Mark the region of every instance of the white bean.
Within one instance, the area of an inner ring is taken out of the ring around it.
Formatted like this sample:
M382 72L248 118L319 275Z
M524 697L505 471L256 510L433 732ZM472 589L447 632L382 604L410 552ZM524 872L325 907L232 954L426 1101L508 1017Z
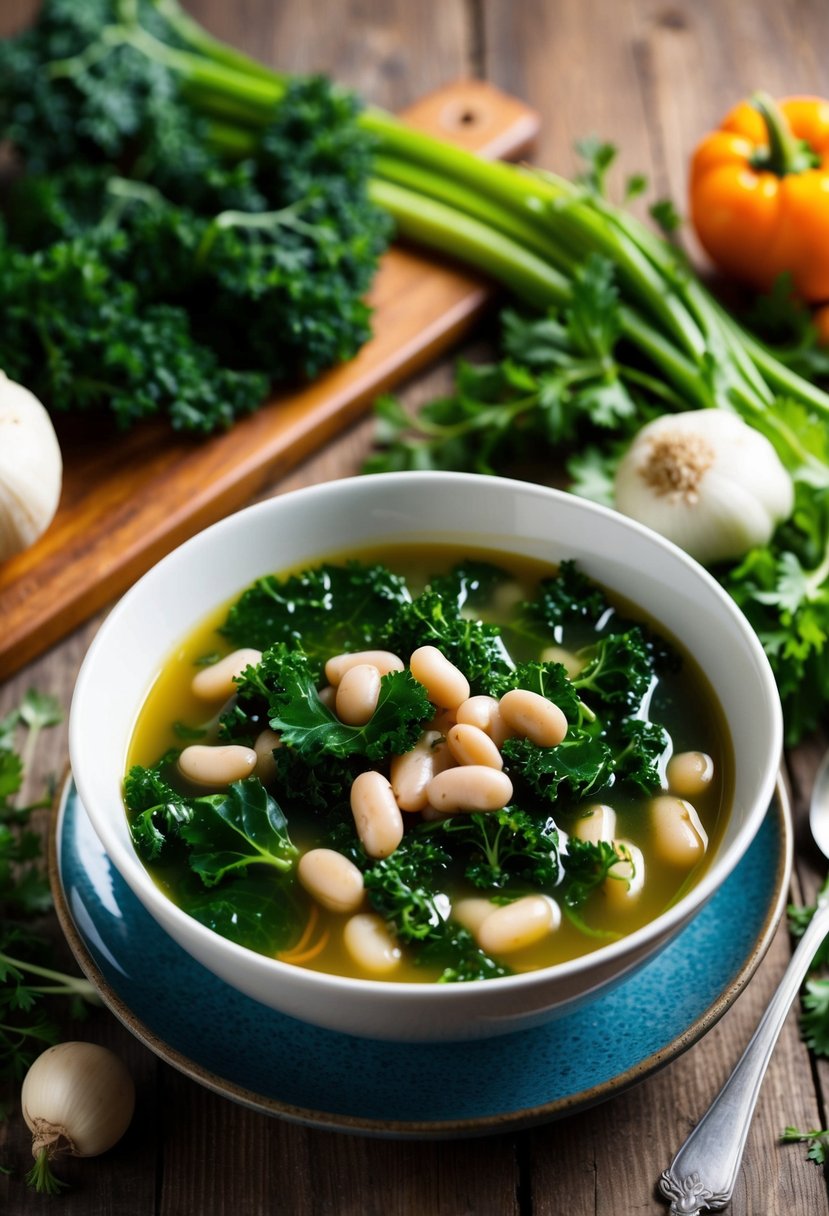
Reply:
M410 657L410 670L415 679L425 686L430 701L440 708L455 709L465 700L469 698L470 690L468 681L462 672L444 656L440 650L433 646L425 645L414 651Z
M658 858L668 864L689 868L702 858L707 849L708 837L696 810L690 802L668 795L660 795L650 801L650 815L653 837L653 851Z
M378 859L388 856L396 849L402 838L404 830L403 818L390 783L384 775L374 770L369 770L358 775L352 784L350 795L350 802L357 832L367 855Z
M216 663L201 669L192 679L191 687L193 694L203 700L214 701L223 700L233 695L237 688L235 680L249 666L256 666L261 661L262 655L261 651L251 648L243 648L232 652Z
M456 713L454 709L439 709L428 722L427 729L439 732L442 736L446 736L451 728L456 724Z
M304 888L324 908L337 913L354 913L361 905L364 898L364 884L362 872L349 858L334 850L326 848L317 848L308 851L300 859L297 866L297 877Z
M257 753L251 748L237 744L217 746L194 744L183 749L178 760L178 766L182 774L192 782L205 786L223 786L251 775L257 764Z
M474 897L470 896L459 900L452 905L452 918L475 936L484 920L497 907L492 902L482 897Z
M512 782L506 774L493 768L481 765L466 765L448 769L436 775L429 783L427 793L429 805L439 812L468 811L490 811L502 809L510 802L513 792Z
M666 776L670 791L682 798L698 797L708 789L714 777L714 762L710 755L700 751L687 751L674 754L667 763Z
M380 692L381 675L378 669L370 664L357 664L346 670L336 689L335 712L342 722L355 726L363 726L370 720L376 710Z
M381 675L404 670L404 663L398 656L391 652L383 650L368 650L359 652L345 653L334 656L325 663L325 675L330 684L335 686L339 684L345 674L351 667L361 664L369 664L377 668Z
M517 734L525 737L538 746L547 747L561 743L567 733L567 722L563 711L556 705L540 694L524 689L514 689L504 694L500 699L499 703L501 714L508 726Z
M503 768L503 759L500 752L490 737L477 726L461 723L452 727L447 734L447 743L449 751L459 765L482 765L499 770Z
M485 952L496 956L522 950L541 941L559 925L561 914L557 904L551 898L538 894L523 897L511 903L496 907L482 922L476 934L477 942Z
M610 867L602 886L605 897L610 905L618 912L622 912L629 908L639 897L643 889L645 878L645 862L641 849L630 841L618 839L613 842L620 859Z
M553 645L544 649L541 653L540 658L542 662L555 662L563 665L568 675L572 679L580 672L584 665L584 660L563 646Z
M616 813L613 808L605 804L595 804L583 809L571 829L570 834L583 841L594 843L613 840L616 833Z
M403 811L422 811L428 804L427 788L431 779L451 762L451 756L440 732L436 730L427 730L422 733L418 741L410 751L392 758L390 764L390 776L392 789L398 805Z
M254 750L257 756L257 762L255 768L255 775L265 784L273 780L276 775L276 764L272 752L281 745L280 736L269 728L265 728L257 737L254 742Z
M476 726L482 730L492 739L496 746L500 748L507 738L511 737L514 733L503 720L498 700L489 695L476 695L461 703L457 710L457 722Z
M327 708L333 711L335 710L336 696L336 688L329 684L322 687L318 692L319 699Z
M363 970L375 975L389 974L401 964L401 953L381 917L373 913L359 913L349 919L344 928L343 935L344 944L351 957Z

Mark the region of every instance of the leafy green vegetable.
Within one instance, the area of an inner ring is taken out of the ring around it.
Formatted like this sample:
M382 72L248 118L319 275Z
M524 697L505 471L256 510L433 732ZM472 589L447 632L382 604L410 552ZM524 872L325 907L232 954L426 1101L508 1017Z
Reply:
M190 798L176 793L162 777L159 767L132 766L125 783L125 802L131 817L131 830L134 844L148 861L157 858L168 841L181 839L190 847L189 864L207 886L213 886L227 876L242 871L253 865L268 865L280 872L289 871L298 854L289 837L285 815L277 802L254 777L232 783L225 794L208 794Z
M493 813L453 816L429 829L434 835L437 831L453 853L462 848L466 855L464 875L474 886L487 890L498 890L516 883L551 889L559 882L562 872L558 846L560 837L553 818L539 818L513 806Z
M257 778L252 777L230 784L226 795L213 795L195 800L192 815L178 826L180 835L190 847L190 865L208 887L213 886L229 875L244 871L252 865L267 865L282 873L289 871L299 854L289 837L286 818L281 808Z
M590 842L571 837L568 842L565 864L566 880L563 892L563 909L568 918L584 932L595 936L610 937L615 936L612 932L592 930L584 920L581 910L595 890L607 880L627 881L612 875L612 867L622 859L631 860L625 845L617 846L608 841Z
M378 636L383 647L407 657L420 647L426 645L439 647L445 657L465 674L473 691L482 691L494 674L510 671L513 665L505 648L498 627L461 614L461 606L459 600L448 600L437 590L429 588L411 601L400 604L395 613L381 629Z
M364 297L389 234L389 220L366 195L373 139L359 127L357 99L319 77L288 81L259 131L255 159L223 146L222 127L200 111L198 79L181 80L187 64L203 82L209 76L187 55L175 26L177 7L144 0L95 0L80 7L66 0L47 0L37 24L0 46L0 129L21 152L27 172L6 209L6 238L0 242L0 364L57 410L111 408L122 428L150 414L166 413L176 429L206 433L261 405L270 382L296 382L352 356L369 336L369 313Z
M653 682L654 666L641 629L635 627L623 633L613 634L602 638L580 653L580 657L588 657L585 665L573 679L572 684L581 696L601 705L622 705L631 714L638 711Z
M255 688L267 702L268 723L279 735L283 745L295 749L309 766L323 756L342 758L358 755L370 760L409 750L418 739L424 721L433 712L425 690L407 669L382 676L378 702L373 715L364 726L352 726L341 721L320 699L316 680L303 651L289 650L285 643L279 643L263 654L261 663L241 683L242 698Z
M39 919L52 905L42 852L42 835L32 824L33 813L50 805L50 794L24 805L16 800L31 766L40 731L61 722L63 714L54 697L30 689L17 708L0 720L0 1078L19 1080L44 1047L57 1041L56 1003L67 997L71 1014L82 1017L85 1001L96 999L95 991L85 979L58 971L51 964L54 952L53 944L42 934ZM26 731L22 750L16 750L20 731Z
M183 899L182 906L185 911L207 927L232 941L271 956L290 948L298 939L307 918L307 910L293 886L284 882L274 883L271 879L248 875L229 884L202 890Z
M332 654L365 648L388 617L392 606L406 603L410 597L403 580L381 564L369 565L353 561L338 565L328 563L285 578L266 576L253 583L231 607L221 631L234 646L251 646L264 650L279 642L301 645L309 659L321 670L323 661Z
M171 786L162 773L171 757L165 756L152 768L136 765L131 767L125 779L125 803L132 816L131 832L135 845L146 859L151 860L159 856L167 838L179 836L181 827L192 818L193 809L189 800Z
M782 1143L806 1143L808 1149L806 1158L821 1166L826 1163L829 1146L829 1131L815 1129L804 1131L792 1126L786 1126L780 1138Z

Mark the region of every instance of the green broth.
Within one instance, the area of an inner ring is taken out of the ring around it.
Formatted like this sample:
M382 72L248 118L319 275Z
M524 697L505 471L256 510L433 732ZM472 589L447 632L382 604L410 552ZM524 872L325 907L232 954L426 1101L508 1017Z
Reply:
M731 800L733 766L728 731L709 683L682 646L638 608L609 595L616 613L654 629L681 657L680 669L661 675L650 700L650 711L670 733L674 752L690 750L705 752L713 758L715 777L706 792L693 802L710 840L706 856L689 871L655 863L643 807L649 796L628 790L606 790L580 804L568 806L565 798L555 812L556 826L567 834L588 803L603 802L613 805L618 821L616 836L638 845L644 856L646 877L642 894L621 913L599 888L575 920L564 916L558 929L538 943L501 960L512 973L543 967L590 952L614 937L631 933L664 911L701 877L716 846ZM210 726L211 714L191 691L191 680L204 656L224 655L237 647L219 632L230 605L214 610L176 649L162 669L140 711L128 752L128 765L152 766L167 750L185 747L187 732L195 726ZM430 577L447 571L459 563L488 562L511 576L484 605L476 606L473 615L499 625L510 656L518 662L538 658L537 648L509 627L514 603L533 599L540 580L556 575L555 569L544 563L503 553L448 546L419 545L364 549L332 560L382 564L404 578L414 594L426 587ZM249 879L251 898L270 900L269 891L279 891L264 919L274 921L264 934L242 943L268 954L297 954L298 964L341 975L366 977L344 947L342 929L346 917L315 908L308 935L315 945L327 944L304 960L302 925L308 921L312 902L293 875L279 880L261 869ZM205 888L174 846L146 866L165 894L189 912L202 897ZM291 840L302 850L319 842L319 815L293 806L288 817ZM402 963L390 978L396 981L434 981L442 969L414 961L404 946ZM572 652L596 637L591 625L565 629L563 636L549 639ZM460 873L449 870L443 891L450 904L467 895L481 896ZM280 936L279 917L286 916L295 927ZM407 829L421 817L404 813ZM520 887L505 894L515 898L524 892Z

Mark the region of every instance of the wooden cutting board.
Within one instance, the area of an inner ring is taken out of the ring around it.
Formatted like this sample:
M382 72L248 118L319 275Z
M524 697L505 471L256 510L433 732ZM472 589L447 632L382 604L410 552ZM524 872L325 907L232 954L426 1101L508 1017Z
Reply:
M371 406L372 400L457 341L494 297L492 285L478 276L426 254L395 246L384 256L371 293L373 337L351 362L336 368L301 390L274 398L257 413L236 423L230 431L201 442L174 435L165 424L143 424L124 437L93 433L88 419L61 420L59 432L64 459L64 482L58 514L43 539L25 552L0 565L0 679L10 675L117 596L164 554L203 527L245 504L263 487L316 449ZM519 101L482 82L467 79L427 96L402 114L413 125L490 158L516 157L528 151L538 131L538 115Z

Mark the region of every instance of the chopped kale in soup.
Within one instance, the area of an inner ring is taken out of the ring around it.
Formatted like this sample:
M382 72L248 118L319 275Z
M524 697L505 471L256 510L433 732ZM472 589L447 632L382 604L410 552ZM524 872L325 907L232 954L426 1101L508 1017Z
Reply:
M569 960L635 930L667 909L703 872L729 803L731 758L727 730L706 678L687 654L640 611L613 598L569 561L554 569L534 560L434 545L377 550L258 581L187 637L161 673L140 713L130 750L124 794L134 843L154 879L186 912L225 937L285 962L344 975L403 981L457 981L501 976Z

